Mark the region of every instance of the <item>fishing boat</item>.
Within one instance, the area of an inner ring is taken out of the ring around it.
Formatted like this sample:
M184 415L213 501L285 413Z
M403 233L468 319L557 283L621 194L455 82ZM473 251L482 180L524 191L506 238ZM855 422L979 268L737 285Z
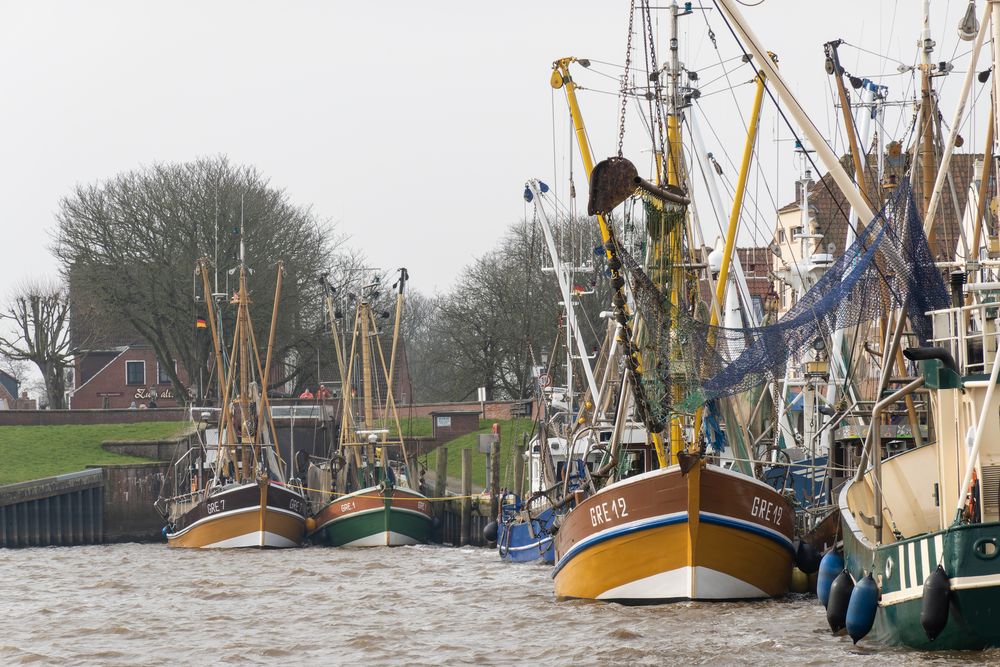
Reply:
M1000 630L995 617L996 600L1000 598L1000 512L997 495L1000 488L1000 399L995 390L1000 377L1000 297L992 264L961 264L951 271L951 306L929 311L933 333L926 343L906 348L904 355L919 366L919 376L876 403L861 467L839 495L843 547L842 556L833 551L823 558L845 569L828 585L827 614L832 626L844 623L855 642L866 635L877 642L926 649L980 649L1000 646ZM879 428L884 411L918 392L930 392L935 438L929 443L889 457ZM932 230L979 53L991 24L994 38L1000 26L1000 6L989 4L980 22L968 21L968 35L976 37L971 58L924 219L924 230ZM980 258L980 233L973 236L974 257ZM986 160L981 174L984 182L995 165ZM998 120L995 103L988 136ZM892 338L892 348L900 347L900 336Z
M309 480L317 510L308 522L310 539L315 543L346 547L398 546L426 543L429 537L433 519L430 500L415 487L417 476L405 444L394 397L394 373L407 271L401 268L399 279L393 287L397 289L395 316L387 365L373 304L381 285L377 281L363 287L357 302L347 358L339 337L333 287L325 280L327 309L343 388L348 388L342 401L340 436L329 461L309 464ZM359 377L360 387L352 382Z
M740 420L730 415L725 434L734 452L734 466L719 466L718 450L707 451L710 427L727 408L713 404L690 415L679 410L689 369L700 363L677 330L681 319L694 320L698 304L686 301L694 291L686 265L695 251L687 245L689 181L680 145L683 110L697 96L689 86L681 94L677 39L677 19L691 11L670 3L670 57L662 70L655 60L648 3L642 3L643 35L650 38L646 52L649 87L636 95L652 101L650 127L666 127L666 136L654 137L655 183L639 177L634 166L620 154L594 166L569 67L577 59L565 58L553 63L552 86L565 91L590 187L589 213L597 216L611 278L617 335L628 382L621 385L609 446L589 488L577 492L573 507L562 517L555 539L556 561L553 574L556 597L642 603L690 600L757 599L784 595L789 589L794 553L795 513L787 498L755 476L745 442L740 444ZM753 147L766 80L762 71L757 78L757 92L720 275L708 284L717 303L724 303L750 152ZM616 206L635 195L641 197L646 214L645 260L629 257L608 218ZM642 442L623 442L622 435L633 411L647 434ZM626 294L625 275L631 277L633 297ZM622 98L627 94L628 69L622 78ZM719 325L717 307L708 326ZM624 134L624 110L619 135Z
M287 484L284 462L276 445L277 438L263 381L269 375L283 268L279 263L270 336L264 365L258 355L250 317L245 263L241 246L238 289L230 301L237 311L228 368L224 363L215 305L208 284L207 260L200 260L198 270L201 275L220 385L221 407L216 428L199 430L203 439L174 464L175 491L184 491L172 497L159 499L155 505L167 522L164 533L169 546L194 548L289 547L300 546L304 537L308 504L301 492Z

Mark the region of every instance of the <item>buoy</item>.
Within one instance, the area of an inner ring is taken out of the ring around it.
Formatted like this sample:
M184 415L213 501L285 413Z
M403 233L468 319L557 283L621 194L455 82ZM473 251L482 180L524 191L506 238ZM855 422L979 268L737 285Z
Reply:
M797 567L793 567L792 571L791 586L792 593L807 593L809 585L809 576Z
M823 556L818 570L816 587L817 595L824 607L828 606L829 597L831 585L840 572L844 571L844 559L834 550L830 550Z
M485 540L490 543L494 543L497 541L498 529L497 521L491 521L483 528L483 536Z
M949 613L950 581L942 566L939 564L936 570L928 576L924 583L920 618L920 622L929 640L934 641L946 627Z
M797 567L804 573L808 575L818 571L820 564L820 557L815 548L808 542L803 540L799 542L796 552L795 558Z
M308 533L312 533L316 528L316 522L313 517L309 517L305 519L305 526Z
M851 594L846 617L846 626L848 633L855 644L869 633L873 625L878 605L878 587L870 573L856 583Z
M836 633L845 627L849 603L854 587L854 582L845 568L833 582L830 588L829 598L827 608L827 617L831 630Z

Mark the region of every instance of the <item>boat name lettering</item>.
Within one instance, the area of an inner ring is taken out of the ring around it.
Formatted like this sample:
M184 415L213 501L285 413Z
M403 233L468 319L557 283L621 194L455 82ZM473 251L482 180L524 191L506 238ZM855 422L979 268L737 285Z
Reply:
M773 502L765 500L755 496L753 500L751 511L751 516L758 519L780 525L783 511L783 508Z
M220 499L220 500L208 503L207 502L206 508L208 514L213 514L219 512L224 511L225 501L224 499Z
M619 497L602 503L593 507L589 510L593 527L607 523L609 523L615 519L619 519L628 516L627 506L624 498Z
M340 508L341 512L347 512L352 510L356 508L356 505L354 501L347 502L341 503Z
M423 511L428 511L429 509L429 503L425 501L419 501L418 500L417 505L418 510Z
M297 499L292 498L289 502L289 509L294 512L298 513L302 513L302 503Z

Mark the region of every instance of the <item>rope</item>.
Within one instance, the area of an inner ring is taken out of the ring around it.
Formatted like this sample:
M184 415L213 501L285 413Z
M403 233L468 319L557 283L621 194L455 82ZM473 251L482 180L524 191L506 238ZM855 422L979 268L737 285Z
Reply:
M355 498L385 500L386 496L382 495L354 495L354 493L343 493L316 489L298 485L286 484L286 487L304 491L314 492L339 497L351 496ZM425 497L417 498L414 500L425 500L435 502L481 498L484 494L474 494L470 495L460 495L440 497Z

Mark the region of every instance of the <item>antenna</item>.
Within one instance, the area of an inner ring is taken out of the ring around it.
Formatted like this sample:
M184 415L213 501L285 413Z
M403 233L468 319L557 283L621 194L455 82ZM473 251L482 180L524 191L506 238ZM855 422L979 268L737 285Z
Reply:
M244 225L244 201L245 193L241 193L240 229L239 227L240 241L240 264L245 264Z
M219 182L217 178L215 193L215 221L214 238L215 242L214 261L213 274L214 272L214 292L218 294L218 251L219 247L218 220L219 216L218 215L219 208L218 203L218 196Z

